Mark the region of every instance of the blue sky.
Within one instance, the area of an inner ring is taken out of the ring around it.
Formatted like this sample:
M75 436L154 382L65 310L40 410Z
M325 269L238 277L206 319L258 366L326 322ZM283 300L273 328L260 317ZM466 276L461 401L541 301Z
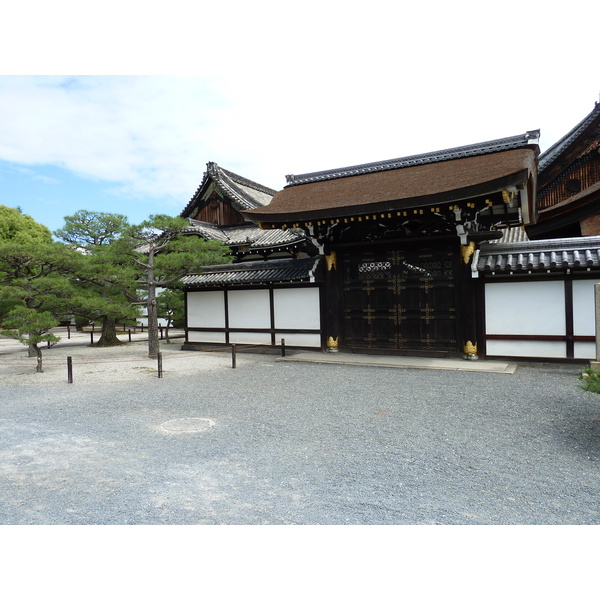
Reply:
M218 4L171 2L168 14L140 2L107 2L101 14L94 13L93 25L75 2L38 3L37 19L28 21L29 1L7 8L6 23L13 23L0 40L2 56L19 57L4 62L0 77L0 205L17 206L53 230L63 226L63 217L82 209L123 213L134 223L156 213L179 214L197 189L208 160L277 190L285 186L285 175L371 162L515 135L540 128L543 151L591 111L600 94L600 70L595 63L597 9L595 3L575 0L560 8L542 1L510 0L481 12L484 3L471 1L415 3L371 1L366 9L364 3L305 0L301 6L263 1L224 0ZM27 22L27 40L18 24Z

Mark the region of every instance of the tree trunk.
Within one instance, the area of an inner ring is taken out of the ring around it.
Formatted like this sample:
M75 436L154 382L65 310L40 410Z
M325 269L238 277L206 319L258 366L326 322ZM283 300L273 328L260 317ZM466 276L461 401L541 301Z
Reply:
M169 329L171 325L172 321L171 318L168 318L167 320L166 331L165 335L166 343L169 344L171 343L169 337Z
M37 354L35 344L28 344L28 357L32 357L37 356ZM31 337L36 334L31 332L29 334L28 332L28 336L31 340Z
M34 350L36 354L37 358L37 362L36 371L37 373L41 373L43 372L42 363L42 352L40 348L39 348L37 344L32 344L32 346L31 346Z
M149 358L157 358L159 350L159 342L158 321L156 297L156 289L154 269L154 253L151 249L148 256L148 262L147 279L148 283L147 304L148 332L148 354Z
M116 331L116 321L113 317L104 316L102 323L102 329L101 336L99 340L96 345L99 347L107 347L119 345L123 343L118 339Z

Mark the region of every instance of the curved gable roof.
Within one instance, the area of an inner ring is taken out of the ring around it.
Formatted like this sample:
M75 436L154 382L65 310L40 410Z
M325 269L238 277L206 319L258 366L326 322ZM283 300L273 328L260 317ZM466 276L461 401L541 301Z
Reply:
M179 215L185 218L189 217L197 206L202 200L211 183L215 184L223 196L230 200L232 206L235 210L240 211L262 207L269 204L276 191L252 181L228 170L222 168L214 162L208 162L202 181L191 200Z

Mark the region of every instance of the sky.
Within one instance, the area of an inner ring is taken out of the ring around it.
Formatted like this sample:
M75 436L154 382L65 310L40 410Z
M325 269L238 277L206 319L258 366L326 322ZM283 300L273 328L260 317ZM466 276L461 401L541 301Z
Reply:
M285 187L285 176L395 158L541 130L542 152L591 112L600 95L600 68L596 58L598 3L573 0L566 5L528 0L487 3L461 0L450 2L315 1L289 2L222 0L218 3L104 1L102 11L85 12L83 3L60 0L50 3L23 1L3 8L6 26L0 39L3 60L0 75L0 204L17 207L54 231L64 225L64 217L82 209L124 214L135 224L156 213L179 215L197 189L209 161L276 190Z

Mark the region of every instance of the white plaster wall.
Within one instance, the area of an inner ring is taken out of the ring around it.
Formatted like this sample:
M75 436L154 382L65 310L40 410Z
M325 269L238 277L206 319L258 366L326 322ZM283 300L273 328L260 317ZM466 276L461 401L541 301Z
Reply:
M596 344L593 342L574 342L574 358L579 359L596 359Z
M532 341L494 340L488 340L486 343L486 354L489 356L516 356L529 357L552 358L566 358L566 342Z
M187 295L187 327L225 327L224 291L208 291L206 292L189 292ZM198 340L189 340L193 342Z
M236 344L244 344L271 345L271 333L247 332L230 332L229 337L229 342Z
M276 345L281 345L281 339L284 337L286 346L319 347L321 347L321 334L309 334L301 333L297 334L291 333L284 333L280 334L276 334Z
M274 306L275 328L280 329L320 329L321 325L320 320L320 301L318 288L303 288L295 289L289 288L287 289L278 289L274 290Z
M237 290L228 292L229 310L229 324L230 328L271 328L270 312L269 291L261 289L259 290Z
M574 335L595 335L595 304L594 285L598 282L595 280L575 280L573 283L573 303Z
M491 283L485 284L486 320L486 334L539 335L566 335L564 288L563 281L520 282ZM497 354L489 350L491 342L487 342L487 354ZM551 356L547 354L523 354L534 356Z
M221 343L225 343L226 340L224 332L192 331L188 331L188 341L191 342Z

